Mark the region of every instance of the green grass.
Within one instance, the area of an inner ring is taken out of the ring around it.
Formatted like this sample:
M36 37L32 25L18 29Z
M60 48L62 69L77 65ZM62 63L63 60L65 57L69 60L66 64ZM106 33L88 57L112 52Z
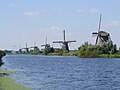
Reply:
M4 76L5 77L0 77L0 90L31 90L33 89L29 89L21 85L17 84L16 84L14 80L8 77Z
M33 89L29 89L23 86L16 83L15 84L15 80L11 79L11 78L4 75L5 74L15 74L16 72L9 71L5 70L0 70L0 75L1 73L0 80L0 90L31 90Z
M17 72L14 72L6 70L0 70L0 74L15 74Z
M118 53L114 54L102 54L98 56L101 58L120 58L120 54Z
M68 52L66 53L50 53L47 55L56 56L77 56L76 53L77 52Z

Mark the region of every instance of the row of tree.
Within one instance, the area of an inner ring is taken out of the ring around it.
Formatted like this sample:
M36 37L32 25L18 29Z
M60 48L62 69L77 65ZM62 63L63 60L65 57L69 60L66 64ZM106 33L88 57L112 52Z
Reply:
M21 53L24 54L32 54L36 55L40 54L47 55L70 55L68 56L72 55L80 57L89 57L87 58L92 57L120 57L120 53L118 49L117 51L117 47L115 43L114 45L112 41L107 41L109 42L106 42L102 45L101 46L97 45L93 45L88 43L89 42L86 42L77 49L79 50L75 50L77 51L70 53L72 52L67 53L69 52L64 51L61 49L56 49L52 47L49 45L46 46L44 50L45 51L40 51L39 48L35 48L34 50L30 50L30 51L26 53L26 52Z
M77 56L82 57L100 57L104 55L112 55L118 53L117 47L115 43L114 45L112 41L108 41L110 42L106 42L102 45L101 46L89 44L90 43L86 42L81 46L78 48L77 52Z

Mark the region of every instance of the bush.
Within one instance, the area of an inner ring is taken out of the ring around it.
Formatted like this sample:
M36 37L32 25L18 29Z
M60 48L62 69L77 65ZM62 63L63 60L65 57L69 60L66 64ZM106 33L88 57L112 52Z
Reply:
M85 57L89 58L96 57L115 57L115 55L111 55L117 53L117 47L115 43L114 46L112 41L107 41L109 42L106 42L101 46L96 45L88 44L88 42L86 42L81 46L78 48L77 55L79 57ZM116 55L116 57L119 57L119 55Z
M0 60L4 55L5 57L6 53L4 51L0 50Z
M0 50L0 66L5 63L2 62L2 57L6 55L5 52Z
M77 56L82 57L89 57L87 58L92 57L98 57L99 55L100 53L101 55L101 47L99 46L93 45L86 43L84 44L81 46L80 46L78 51L77 52Z

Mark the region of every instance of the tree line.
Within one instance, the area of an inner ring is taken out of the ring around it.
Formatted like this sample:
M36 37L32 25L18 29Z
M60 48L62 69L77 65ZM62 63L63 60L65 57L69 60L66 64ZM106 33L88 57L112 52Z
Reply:
M44 50L42 51L41 52L37 46L34 50L30 50L29 52L25 52L19 53L18 51L18 54L29 54L40 55L38 54L43 55L58 55L63 56L61 55L66 56L77 56L83 58L87 58L102 57L120 57L120 50L117 50L117 46L115 43L114 45L112 41L106 41L108 42L104 42L104 44L100 45L93 45L87 42L86 42L80 46L79 46L78 50L76 50L73 52L64 51L63 49L57 49L53 47L49 46L51 45L46 45Z
M97 45L93 45L88 43L89 42L86 42L78 48L77 52L77 56L80 57L89 57L87 58L92 57L90 58L95 57L120 57L119 50L117 50L117 47L115 43L114 45L112 41L107 41L109 42L106 42L102 45L101 46Z

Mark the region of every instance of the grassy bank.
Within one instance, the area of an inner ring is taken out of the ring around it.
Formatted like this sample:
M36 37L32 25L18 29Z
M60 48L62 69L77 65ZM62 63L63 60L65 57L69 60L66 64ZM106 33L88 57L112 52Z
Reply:
M70 52L66 53L50 53L47 55L58 56L76 56L76 52Z
M99 55L99 58L120 58L120 54L115 53L117 54L103 54Z
M14 72L6 70L0 70L0 74L15 74L17 72Z
M0 76L0 90L31 90L33 89L29 89L23 86L16 83L15 84L15 80L11 79L11 78L4 75L2 76ZM15 72L6 71L4 70L0 70L0 74L5 74L3 73L8 74L15 74Z
M16 84L14 80L8 77L2 77L4 76L0 77L0 90L30 90L32 89L28 89L22 86L23 85Z

